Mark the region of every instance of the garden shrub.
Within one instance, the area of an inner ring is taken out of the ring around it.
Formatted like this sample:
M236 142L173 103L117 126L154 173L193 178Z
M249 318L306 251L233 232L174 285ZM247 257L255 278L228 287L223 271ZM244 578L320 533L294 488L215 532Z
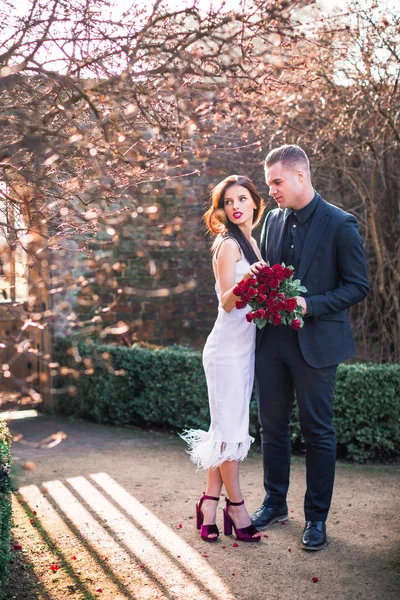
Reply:
M6 424L3 420L0 420L0 598L5 597L1 594L5 587L8 576L8 565L10 558L10 541L11 519L11 498L9 482L10 452L11 437Z
M73 352L71 339L58 340L57 347L58 359L61 364L75 370L78 374L59 377L56 384L60 392L59 410L63 413L107 424L168 427L180 431L187 428L209 428L209 416L206 384L199 352L178 346L167 348L151 349L137 345L131 348L116 346L78 343ZM400 397L400 366L391 364L341 364L338 369L334 400L335 426L339 453L346 458L359 462L371 459L378 459L400 454L400 423L399 419ZM299 446L301 439L298 412L295 406L292 417L291 432L292 444ZM256 401L253 394L250 410L250 434L257 437L259 429ZM63 392L69 386L75 389L73 395Z
M392 364L352 364L339 366L335 387L334 406L335 415L334 420L339 448L344 447L347 456L358 462L362 462L368 459L383 458L400 453L400 365Z

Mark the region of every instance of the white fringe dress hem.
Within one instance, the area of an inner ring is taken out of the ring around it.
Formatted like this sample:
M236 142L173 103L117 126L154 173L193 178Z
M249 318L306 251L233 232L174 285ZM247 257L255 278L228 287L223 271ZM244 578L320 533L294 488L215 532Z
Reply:
M188 453L192 462L197 465L198 469L218 468L222 464L227 461L243 461L247 456L252 443L254 442L254 438L248 435L243 441L237 442L225 442L222 440L218 441L213 438L210 433L202 430L195 430L186 430L180 435L185 440L189 447Z

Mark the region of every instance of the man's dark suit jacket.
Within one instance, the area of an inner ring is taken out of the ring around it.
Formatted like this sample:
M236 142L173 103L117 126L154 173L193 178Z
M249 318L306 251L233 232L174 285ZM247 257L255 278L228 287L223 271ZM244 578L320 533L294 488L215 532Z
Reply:
M306 362L314 368L321 368L337 364L355 355L355 346L347 309L365 298L369 290L368 270L362 242L355 217L328 203L320 197L309 227L295 278L300 280L307 290L304 296L310 308L311 316L306 317L304 327L299 330L298 334L301 351ZM260 247L263 258L271 265L281 262L282 245L284 236L284 210L277 208L269 212L265 220L261 236ZM263 332L258 333L260 343Z

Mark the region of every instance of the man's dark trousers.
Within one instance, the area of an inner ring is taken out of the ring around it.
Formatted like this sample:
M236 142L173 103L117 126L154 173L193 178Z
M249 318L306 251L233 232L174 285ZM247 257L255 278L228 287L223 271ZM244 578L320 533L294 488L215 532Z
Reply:
M334 386L337 366L330 366L316 369L306 363L300 350L297 332L284 325L277 326L267 325L262 337L256 353L256 376L259 405L264 474L264 486L266 491L265 506L279 508L284 506L289 485L291 447L289 426L295 387L302 432L306 446L307 488L305 499L305 519L313 521L325 521L330 507L334 480L336 449L335 435L332 419L332 406Z

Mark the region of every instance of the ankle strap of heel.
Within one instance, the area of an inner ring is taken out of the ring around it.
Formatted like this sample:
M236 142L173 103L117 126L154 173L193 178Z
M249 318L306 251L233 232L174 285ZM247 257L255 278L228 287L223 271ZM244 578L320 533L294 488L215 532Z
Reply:
M244 504L244 498L242 501L238 502L233 502L231 501L227 498L225 498L226 504L229 506L240 506Z
M204 500L210 500L219 501L220 498L218 497L214 497L204 494L203 495L201 499Z

